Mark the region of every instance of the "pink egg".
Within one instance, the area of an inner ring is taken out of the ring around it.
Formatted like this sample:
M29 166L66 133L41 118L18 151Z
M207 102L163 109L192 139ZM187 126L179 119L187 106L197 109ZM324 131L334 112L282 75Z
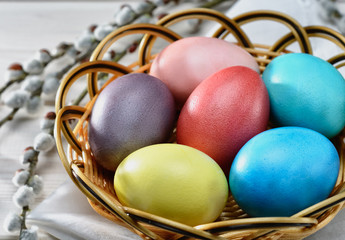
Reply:
M222 69L232 66L239 65L248 67L259 73L259 66L253 57L246 51L240 47L234 44L221 39L206 37L189 37L177 41L171 44L160 52L154 60L151 67L150 74L160 79L166 84L173 94L178 105L181 107L195 88L206 78Z

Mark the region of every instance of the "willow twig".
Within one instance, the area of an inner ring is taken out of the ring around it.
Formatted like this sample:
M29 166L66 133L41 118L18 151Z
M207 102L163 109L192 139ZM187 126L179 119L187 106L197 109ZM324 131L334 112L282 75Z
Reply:
M39 151L35 151L35 155L34 156L31 160L28 168L29 174L30 176L25 183L26 185L29 183L30 179L30 177L34 175L38 160L38 156L40 152ZM21 223L21 227L19 235L21 238L23 231L23 230L27 229L26 222L26 218L27 214L30 210L29 206L24 206L22 209L22 211L21 216L23 220Z
M0 121L0 127L6 123L7 121L11 121L14 117L16 113L17 113L20 108L13 108L11 112Z
M19 83L24 80L27 75L25 74L26 75L22 75L24 76L20 78L15 80L11 80L7 82L4 86L0 88L0 95L12 85L16 83Z

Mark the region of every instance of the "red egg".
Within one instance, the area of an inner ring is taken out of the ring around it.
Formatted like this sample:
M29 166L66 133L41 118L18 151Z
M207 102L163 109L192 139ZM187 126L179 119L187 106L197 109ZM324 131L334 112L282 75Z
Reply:
M261 77L257 72L249 68L241 66L233 66L219 71L206 79L193 91L181 111L177 125L177 143L187 145L200 150L212 157L221 167L226 174L228 175L232 161L239 150L249 139L266 129L269 117L269 99L267 90Z

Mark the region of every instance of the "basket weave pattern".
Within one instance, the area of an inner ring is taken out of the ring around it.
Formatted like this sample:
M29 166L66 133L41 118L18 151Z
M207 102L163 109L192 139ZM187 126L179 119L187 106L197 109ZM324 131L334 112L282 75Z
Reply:
M275 57L288 52L287 48L293 43L297 43L301 52L312 54L313 50L309 39L313 37L325 39L337 45L341 50L339 54L327 60L338 68L344 66L345 54L345 38L340 34L328 28L316 26L303 27L293 19L283 14L270 11L258 11L247 13L231 19L220 13L213 10L201 9L191 9L166 16L156 24L135 24L119 28L104 39L95 50L89 62L82 64L71 71L64 79L57 94L56 103L56 110L57 116L55 134L59 154L66 171L77 186L86 196L94 210L101 215L119 224L125 226L145 239L241 239L302 239L312 234L328 224L341 209L345 202L344 181L344 143L344 130L332 140L337 148L341 159L340 170L335 188L328 199L290 217L250 218L236 203L230 195L226 206L221 215L215 222L193 227L188 226L121 205L116 196L113 186L113 173L105 170L94 161L88 142L88 117L99 92L97 82L99 73L106 73L112 76L108 82L122 75L134 72L147 72L154 57L151 53L156 39L161 38L169 42L175 41L182 38L179 34L169 29L170 26L184 20L194 18L216 22L221 25L214 33L212 37L224 39L231 34L237 44L244 48L256 58L262 72L269 62ZM278 22L284 25L289 29L288 33L269 46L264 44L253 43L243 30L242 25L259 20L268 20ZM138 61L128 66L102 60L103 56L109 48L121 38L135 34L144 34L138 50ZM90 101L84 106L68 106L65 101L71 86L83 76L87 76L87 84ZM73 129L69 123L71 119L77 119L77 124Z

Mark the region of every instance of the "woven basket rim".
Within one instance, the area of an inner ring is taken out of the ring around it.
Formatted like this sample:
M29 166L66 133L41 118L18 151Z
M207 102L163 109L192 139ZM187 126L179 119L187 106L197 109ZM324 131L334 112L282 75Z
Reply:
M249 218L241 209L236 209L239 218L232 217L228 220L219 220L215 222L192 227L121 205L114 194L114 190L110 189L109 185L104 187L104 177L101 168L92 160L87 137L87 120L95 100L102 89L98 89L97 82L97 73L115 74L112 80L116 77L134 72L147 72L154 57L151 53L155 40L160 37L171 43L183 37L169 29L170 26L184 20L194 18L218 22L221 26L215 31L212 37L225 38L230 34L234 34L238 44L255 57L262 72L269 62L275 57L288 52L287 47L297 41L301 51L312 55L313 51L309 38L314 37L323 38L335 44L344 51L327 60L338 68L345 66L345 37L333 30L322 26L312 26L302 27L296 20L285 14L279 12L262 10L245 13L231 19L215 10L205 9L190 9L168 15L156 24L134 24L122 27L110 34L97 46L89 61L80 65L67 74L63 80L56 96L56 116L55 133L58 152L66 171L79 189L89 200L92 207L101 215L124 226L144 238L148 237L154 239L179 239L185 237L208 239L261 239L301 239L314 233L329 223L343 207L345 199L344 184L344 177L345 171L344 162L345 144L343 140L345 135L344 129L334 140L341 159L341 165L336 186L332 192L331 197L288 218ZM127 67L118 63L101 60L103 55L117 40L128 35L144 33L139 49L138 61ZM272 45L252 43L242 28L245 24L259 20L272 20L283 24L289 28L290 32L279 39ZM90 100L86 106L67 106L66 97L72 85L83 76L87 76L88 90ZM72 119L77 119L78 123L74 129L67 123ZM68 149L64 149L64 139L68 144ZM232 198L227 202L233 202Z

